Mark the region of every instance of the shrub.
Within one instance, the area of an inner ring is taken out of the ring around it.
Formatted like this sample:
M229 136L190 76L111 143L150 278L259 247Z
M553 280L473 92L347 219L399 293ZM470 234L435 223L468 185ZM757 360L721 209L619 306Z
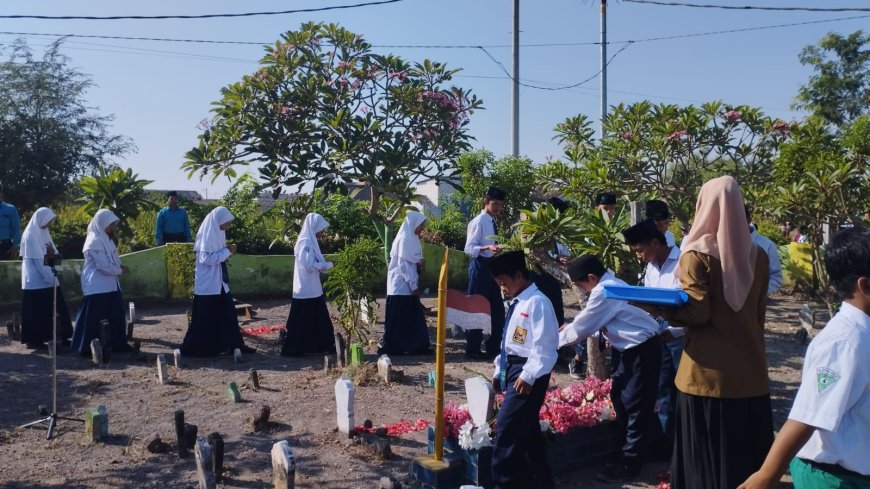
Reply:
M346 246L334 256L335 266L328 274L324 284L324 290L335 302L339 311L339 321L349 341L367 342L369 331L361 319L365 311L367 317L374 317L374 308L376 304L376 298L371 284L380 277L385 267L382 244L375 239L363 238L357 242Z

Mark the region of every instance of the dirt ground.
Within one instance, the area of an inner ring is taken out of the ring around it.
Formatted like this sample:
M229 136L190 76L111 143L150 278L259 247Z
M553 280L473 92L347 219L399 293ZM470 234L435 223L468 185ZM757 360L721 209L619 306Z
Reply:
M45 441L45 430L17 428L38 418L37 405L51 405L51 359L44 353L32 352L0 332L0 461L0 488L184 488L197 486L194 457L179 458L176 453L150 454L144 446L158 433L166 442L174 442L173 411L183 408L188 423L197 424L200 435L221 432L225 441L225 477L219 488L271 488L271 444L287 438L296 452L296 488L377 488L380 476L393 476L407 487L416 487L407 477L411 458L426 453L426 431L391 438L393 455L388 461L376 460L360 446L349 444L337 434L333 385L339 372L324 373L323 357L286 358L279 355L278 332L245 339L259 351L236 364L231 355L207 359L186 359L182 368L170 367L170 384L159 385L153 356L166 352L171 364L172 351L182 340L186 327L185 304L155 305L137 304L138 321L134 335L147 359L137 360L117 353L108 367L96 368L87 360L67 351L58 356L58 415L79 420L60 420L54 439ZM356 388L356 424L369 418L376 426L404 420L432 419L435 391L427 385L427 372L434 368L431 356L392 357L395 366L404 370L407 379L401 384L382 385L374 381ZM799 301L780 296L768 308L767 340L774 414L777 428L784 422L797 388L805 347L795 340ZM464 404L464 379L472 375L466 368L490 375L491 366L483 362L464 362L462 339L447 339L446 398ZM557 477L558 488L655 488L658 473L668 468L665 463L648 463L637 482L626 486L596 482L594 469ZM91 445L84 441L83 410L105 403L109 413L109 440ZM242 327L283 325L290 306L285 300L248 300L257 308L254 320ZM254 432L248 421L263 404L271 408L273 422L265 432ZM243 402L234 405L225 398L229 380L240 385ZM256 392L245 384L251 367L259 372L261 388ZM570 383L566 367L559 366L553 378L558 386ZM573 317L575 303L566 294L567 316ZM366 347L367 361L376 361L374 344ZM379 338L383 326L380 322L372 335ZM10 318L12 311L0 311L2 320ZM435 300L429 296L423 303L433 308ZM430 335L434 338L434 317L430 317Z

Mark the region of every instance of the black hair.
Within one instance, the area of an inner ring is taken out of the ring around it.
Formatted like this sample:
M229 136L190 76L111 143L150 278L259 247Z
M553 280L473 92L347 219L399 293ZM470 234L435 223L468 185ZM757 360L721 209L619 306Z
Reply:
M841 231L832 238L826 250L824 258L825 266L832 285L838 294L845 299L851 298L856 291L856 281L861 277L870 277L870 228L862 227L853 227Z
M177 192L173 190L174 191L170 191L166 193L167 197L176 197L178 196Z
M570 264L568 265L567 270L572 281L586 281L589 274L593 274L599 278L606 273L606 269L597 256L590 254L584 254L579 257Z

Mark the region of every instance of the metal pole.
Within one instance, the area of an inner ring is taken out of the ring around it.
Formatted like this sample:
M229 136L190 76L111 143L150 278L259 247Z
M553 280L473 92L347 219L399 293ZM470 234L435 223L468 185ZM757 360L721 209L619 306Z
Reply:
M600 104L601 128L599 137L603 137L604 129L604 121L608 112L607 105L607 35L606 6L607 0L600 0L600 91Z
M444 382L446 335L446 304L448 260L448 250L445 249L439 276L436 338L436 356L435 411L434 460L439 461L443 460L443 440L444 420L443 416L444 396Z
M514 0L513 5L513 56L512 79L512 95L511 99L512 111L511 136L512 156L519 156L519 91L520 87L519 82L520 77L519 60L519 33L520 29L519 24L519 13L520 4L519 0Z

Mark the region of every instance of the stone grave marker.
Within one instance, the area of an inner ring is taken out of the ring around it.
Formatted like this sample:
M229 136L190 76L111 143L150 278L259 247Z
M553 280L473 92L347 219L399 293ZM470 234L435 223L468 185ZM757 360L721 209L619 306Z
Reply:
M157 364L158 378L161 385L165 385L168 381L168 368L166 359L165 355L161 353L157 355L157 359L156 362Z
M103 404L99 404L97 410L101 417L102 415L101 432L101 438L106 439L109 434L109 420L107 407Z
M350 347L350 365L357 365L361 364L365 362L365 358L364 351L362 347L359 343L352 343Z
M181 368L182 364L182 355L180 349L176 349L173 351L174 365L177 368Z
M197 477L200 489L216 489L215 475L212 468L213 461L212 458L212 449L205 437L197 437L194 451L196 461L197 473Z
M218 432L214 432L208 435L207 440L212 449L212 469L214 474L215 482L219 484L222 480L224 453L224 441L221 435Z
M100 341L98 338L95 338L91 341L90 348L91 346L92 360L95 366L100 366L103 364L103 349Z
M346 343L343 337L340 333L335 333L334 336L335 341L336 357L336 363L337 367L342 368L347 366L346 349Z
M335 362L332 356L330 355L325 355L324 358L324 372L328 373L331 369L335 368Z
M437 382L437 375L435 370L432 370L428 372L427 381L427 385L430 387L435 387L435 386Z
M295 459L293 451L286 439L274 444L271 451L273 472L272 476L274 489L294 489L295 485Z
M345 434L350 437L354 429L354 397L355 389L352 383L346 376L343 376L335 382L335 389L337 416L337 425L340 432Z
M104 364L110 363L112 350L111 347L111 333L109 321L105 319L100 321L100 333L99 337L102 348L102 360Z
M177 447L179 458L185 458L187 455L187 444L185 434L184 410L178 410L174 413Z
M104 439L103 435L104 431L103 424L106 423L105 433L107 434L107 423L104 415L100 414L98 409L89 408L85 410L84 416L85 420L85 426L86 440L91 443L103 440Z
M250 386L254 391L258 391L260 389L259 376L257 371L252 367L249 371L249 380L248 382Z
M235 348L233 353L235 362L238 363L242 361L241 351L239 348Z
M263 431L268 427L271 411L270 407L267 405L262 405L254 416L251 420L251 425L254 432L258 432Z
M378 375L385 383L389 383L393 380L392 377L392 364L390 358L385 354L378 359L377 363Z
M465 380L466 397L470 415L475 425L481 426L489 421L493 415L494 398L495 396L493 387L491 383L479 376L476 376Z

